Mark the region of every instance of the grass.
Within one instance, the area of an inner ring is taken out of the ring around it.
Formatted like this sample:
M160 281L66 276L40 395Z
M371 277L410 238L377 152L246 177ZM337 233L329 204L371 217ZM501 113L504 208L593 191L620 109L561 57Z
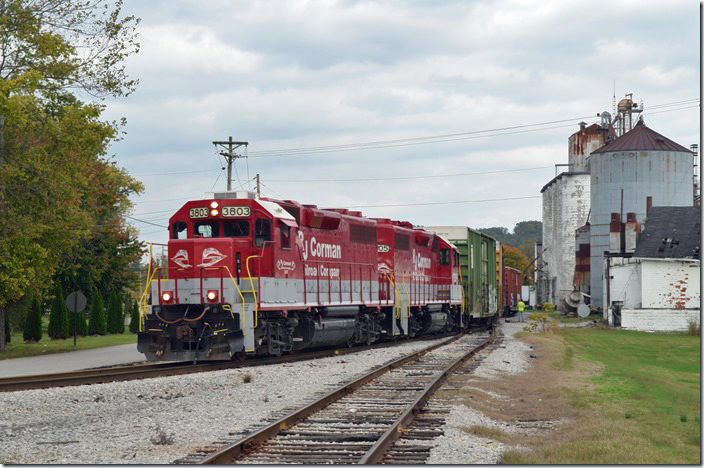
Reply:
M98 335L83 337L78 336L76 340L76 346L74 349L74 343L73 336L64 340L53 340L48 337L47 331L48 319L43 319L43 335L41 340L36 343L25 343L23 339L21 331L12 334L11 342L6 345L5 352L0 353L0 360L27 357L66 352L99 348L124 344L137 343L137 334L131 333L126 329L124 334L117 334L100 336Z
M700 407L700 337L683 334L656 334L598 328L582 329L561 329L561 337L553 337L557 341L562 341L563 351L554 366L566 372L576 362L592 363L598 370L584 380L568 398L578 415L568 434L561 434L552 441L549 435L529 453L513 450L504 454L503 463L515 464L699 464L701 446Z

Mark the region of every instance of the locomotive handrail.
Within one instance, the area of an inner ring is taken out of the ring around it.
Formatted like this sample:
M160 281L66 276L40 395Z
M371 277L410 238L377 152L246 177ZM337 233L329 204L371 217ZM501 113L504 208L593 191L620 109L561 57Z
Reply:
M147 280L147 284L145 288L144 292L140 299L140 303L139 310L140 314L139 319L139 332L143 331L142 321L142 317L146 314L146 309L148 305L147 303L147 293L157 269L154 269L151 274L151 276L148 275Z
M253 255L246 258L245 265L247 270L248 278L250 282L251 287L251 291L253 295L254 301L255 312L254 317L254 328L257 328L258 324L258 300L256 291L254 285L249 266L249 260L252 258L261 258L263 255ZM258 286L261 286L261 274L258 280Z
M340 269L340 286L342 285L342 267L346 265L349 269L350 297L350 303L354 302L353 291L353 267L359 266L360 273L359 277L360 285L360 302L365 303L363 291L363 267L367 267L370 271L369 276L369 303L373 303L372 286L372 279L374 271L374 265L370 263L333 261L325 260L301 260L304 267L304 291L308 292L305 287L305 265L313 263L318 264L337 265ZM318 306L323 305L320 301L320 269L316 268L317 273L315 277L317 288ZM329 298L331 303L330 275L327 275L329 285L328 287ZM340 287L340 303L342 303L342 288ZM304 299L307 304L307 300L304 295Z
M241 326L242 332L243 330L243 335L246 335L245 331L246 321L245 305L245 301L244 297L231 272L228 266L223 266L232 280L241 299L242 305Z

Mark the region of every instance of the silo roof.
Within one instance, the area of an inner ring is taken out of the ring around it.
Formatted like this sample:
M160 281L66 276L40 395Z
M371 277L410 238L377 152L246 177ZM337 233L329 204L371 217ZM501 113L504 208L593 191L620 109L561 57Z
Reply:
M635 127L618 138L592 152L591 154L599 153L642 150L684 152L691 153L691 151L649 128L645 126L641 120L637 123Z

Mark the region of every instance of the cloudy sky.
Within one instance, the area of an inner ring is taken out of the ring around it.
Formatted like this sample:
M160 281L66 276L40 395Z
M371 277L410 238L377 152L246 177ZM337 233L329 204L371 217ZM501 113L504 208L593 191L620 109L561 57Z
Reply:
M138 29L141 51L126 62L131 76L141 81L135 94L107 104L106 119L127 118L124 139L110 148L118 163L146 185L145 192L134 198L133 222L145 241L166 242L168 217L187 200L202 198L204 192L226 189L224 163L211 141L232 139L249 142L233 172L233 185L254 188L254 176L260 174L262 195L330 207L355 207L370 216L407 220L420 225L504 226L511 230L517 222L542 218L540 189L556 175L555 165L567 163L567 139L583 122L598 122L597 112L613 111L614 85L617 102L628 93L644 105L645 125L686 147L700 140L700 4L692 0L645 1L640 0L578 1L548 0L444 1L440 0L368 1L249 1L125 0L124 12L143 19Z

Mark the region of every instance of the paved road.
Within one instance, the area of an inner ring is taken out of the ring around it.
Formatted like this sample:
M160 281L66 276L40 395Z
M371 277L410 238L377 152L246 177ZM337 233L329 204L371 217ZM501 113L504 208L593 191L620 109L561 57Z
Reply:
M144 355L137 352L137 344L129 344L102 348L31 357L4 360L0 360L0 378L5 377L46 374L71 371L113 365L144 361Z

